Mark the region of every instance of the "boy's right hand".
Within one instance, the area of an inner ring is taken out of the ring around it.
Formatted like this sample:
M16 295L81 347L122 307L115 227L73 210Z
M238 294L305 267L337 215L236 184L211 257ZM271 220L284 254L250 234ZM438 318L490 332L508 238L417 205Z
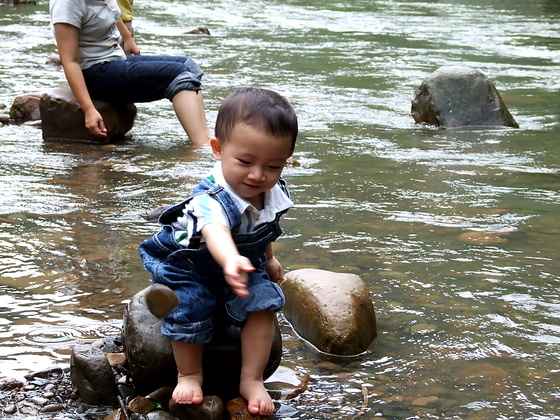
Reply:
M246 297L250 295L247 289L248 277L247 273L255 271L255 269L249 259L240 255L236 255L227 260L225 265L223 267L225 279L235 294L241 297Z

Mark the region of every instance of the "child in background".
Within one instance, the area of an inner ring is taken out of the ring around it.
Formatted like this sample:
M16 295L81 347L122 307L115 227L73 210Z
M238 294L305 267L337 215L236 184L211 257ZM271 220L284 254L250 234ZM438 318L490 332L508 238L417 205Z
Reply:
M214 136L210 141L213 154L217 161L211 175L201 181L187 200L166 210L160 217L162 231L140 245L140 252L145 266L152 274L153 285L146 298L151 311L162 316L169 311L162 326L162 333L170 338L178 370L178 382L173 394L174 401L183 404L199 404L203 402L202 383L202 358L204 345L212 338L212 316L222 310L235 323L241 326L242 364L239 393L248 401L249 412L269 416L274 410L274 405L263 383L263 373L269 358L273 338L275 312L283 307L285 300L279 285L283 276L283 268L273 254L272 243L281 233L279 221L292 205L285 182L280 177L283 169L294 150L298 129L297 117L292 107L285 98L271 90L248 88L236 91L227 98L219 109ZM150 303L164 296L164 304L157 307Z
M134 35L134 29L132 24L133 16L133 0L117 0L118 6L121 12L121 19L128 30L133 37Z

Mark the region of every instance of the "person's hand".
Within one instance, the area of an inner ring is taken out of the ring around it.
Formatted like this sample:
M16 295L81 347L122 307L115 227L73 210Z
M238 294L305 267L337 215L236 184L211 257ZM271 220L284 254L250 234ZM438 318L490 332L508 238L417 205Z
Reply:
M131 38L124 40L123 45L125 54L128 55L140 55L140 49L132 38Z
M249 296L249 293L247 289L248 277L248 272L253 272L255 269L249 259L240 255L236 255L228 259L223 268L224 274L226 281L236 295L243 297Z
M90 132L96 136L106 138L107 136L107 130L104 123L103 119L100 113L94 108L93 109L85 113L85 126Z
M281 265L275 257L271 257L267 262L265 267L266 271L269 276L271 281L277 284L281 283L283 279L283 269Z

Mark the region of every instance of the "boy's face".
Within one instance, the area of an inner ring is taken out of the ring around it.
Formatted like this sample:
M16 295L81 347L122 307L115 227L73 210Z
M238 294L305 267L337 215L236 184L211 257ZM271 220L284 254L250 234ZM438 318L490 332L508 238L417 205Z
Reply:
M258 209L263 208L264 192L271 189L277 182L288 159L291 155L291 138L279 138L260 130L254 126L238 122L234 127L228 140L220 142L214 138L210 142L215 158L222 162L222 168L225 180L234 191L242 197L246 199Z

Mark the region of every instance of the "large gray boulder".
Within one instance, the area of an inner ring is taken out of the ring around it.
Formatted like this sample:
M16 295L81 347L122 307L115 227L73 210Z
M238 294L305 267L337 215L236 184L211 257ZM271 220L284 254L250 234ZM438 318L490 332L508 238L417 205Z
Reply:
M445 66L438 69L424 80L416 91L412 102L411 113L416 123L424 123L444 127L477 126L505 126L519 128L518 124L509 112L494 84L480 71L469 67L461 66Z
M283 309L283 313L298 334L322 352L340 356L348 356L361 354L371 347L377 335L374 307L365 284L359 276L353 274L339 273L316 269L301 269L290 272L284 276L281 286L286 298L286 304Z
M123 327L122 339L128 362L128 366L136 389L142 393L148 393L158 388L166 386L175 386L177 378L177 369L174 359L170 340L162 335L160 329L162 321L151 314L146 305L145 294L149 288L146 288L135 295L125 309ZM204 347L203 370L204 375L203 388L205 395L217 395L227 400L238 396L241 358L240 328L231 324L224 322L223 318L218 317L214 318L214 336L211 342ZM270 356L265 373L265 379L271 376L280 364L282 353L282 341L279 327L276 321L276 329Z
M94 105L102 116L107 130L107 138L94 136L85 126L85 119L84 112L69 87L55 89L42 95L40 102L40 111L42 122L43 140L69 140L88 141L104 143L121 140L133 126L137 110L135 104L111 104L106 102L93 100Z

